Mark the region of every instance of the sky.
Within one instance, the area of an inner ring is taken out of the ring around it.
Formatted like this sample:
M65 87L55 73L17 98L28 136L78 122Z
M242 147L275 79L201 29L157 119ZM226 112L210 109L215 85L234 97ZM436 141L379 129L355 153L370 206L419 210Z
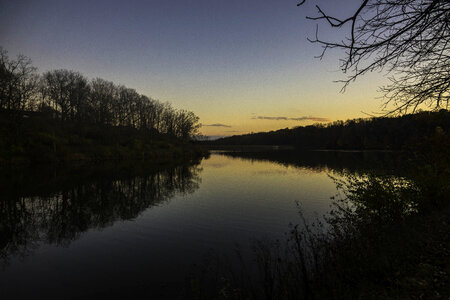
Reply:
M314 0L301 7L296 6L297 0L170 0L94 0L0 0L0 46L7 50L10 58L23 54L30 57L40 72L56 69L68 69L78 71L90 78L100 77L135 89L140 93L161 101L172 103L174 107L192 111L199 116L202 124L201 133L208 136L222 136L280 129L351 118L366 117L367 113L380 112L382 100L377 88L387 82L382 73L371 73L361 78L341 93L342 84L333 82L345 78L339 69L339 59L343 57L343 52L329 52L321 61L315 57L321 53L321 46L307 42L307 37L314 38L317 22L305 19L307 15L315 15ZM360 3L354 0L320 1L323 9L337 16L349 16ZM319 23L319 36L328 40L341 40L345 38L345 30L332 30L323 23Z

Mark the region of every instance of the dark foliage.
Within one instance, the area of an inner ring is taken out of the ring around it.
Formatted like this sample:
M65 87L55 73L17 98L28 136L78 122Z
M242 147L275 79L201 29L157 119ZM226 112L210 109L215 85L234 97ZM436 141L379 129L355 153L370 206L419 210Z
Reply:
M395 117L385 117L366 119L356 119L345 121L338 121L325 125L318 124L290 129L283 129L275 131L235 136L207 142L207 144L220 145L292 145L306 149L333 149L356 150L399 150L410 147L439 132L447 139L449 138L448 132L450 128L450 111L442 110L438 112L423 112Z
M152 132L125 126L87 124L70 120L62 121L58 119L49 118L41 113L33 113L24 118L20 122L19 134L14 130L16 123L10 119L8 112L0 113L0 165L12 164L16 165L34 163L97 162L109 160L137 160L156 161L160 162L187 159L203 156L206 152L201 148L181 139L156 132Z

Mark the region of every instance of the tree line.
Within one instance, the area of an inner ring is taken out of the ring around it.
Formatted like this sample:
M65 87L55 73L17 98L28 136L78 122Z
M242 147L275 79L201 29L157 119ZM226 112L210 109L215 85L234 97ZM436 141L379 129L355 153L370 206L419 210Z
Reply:
M382 150L398 150L408 147L413 148L427 139L436 135L441 136L445 139L449 139L448 132L450 125L450 112L443 109L437 112L422 112L395 117L385 117L365 119L355 119L344 121L337 121L327 124L318 124L274 131L235 136L207 142L208 144L223 145L293 145L301 148L312 149Z
M75 71L63 69L48 71L40 75L28 57L20 55L14 60L9 58L6 51L0 47L0 110L7 113L17 121L30 113L39 113L64 122L77 122L102 126L119 126L135 128L157 134L162 134L182 139L189 139L198 133L200 127L199 118L193 112L175 108L169 103L164 103L139 93L134 89L99 78L90 80L80 73Z

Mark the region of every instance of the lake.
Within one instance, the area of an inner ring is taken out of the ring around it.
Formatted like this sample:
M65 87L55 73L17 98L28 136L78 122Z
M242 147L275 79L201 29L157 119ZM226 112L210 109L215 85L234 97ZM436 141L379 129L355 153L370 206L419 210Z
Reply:
M0 299L30 298L49 299L124 296L145 294L152 298L163 298L177 295L194 265L200 263L208 252L232 255L237 243L245 248L256 239L282 239L291 224L299 223L299 207L308 219L319 217L329 210L332 198L337 192L335 181L346 174L395 173L398 169L391 153L335 152L301 152L286 149L233 152L213 151L209 158L176 166L108 165L99 167L47 168L15 170L2 170L0 175L2 192L0 199Z

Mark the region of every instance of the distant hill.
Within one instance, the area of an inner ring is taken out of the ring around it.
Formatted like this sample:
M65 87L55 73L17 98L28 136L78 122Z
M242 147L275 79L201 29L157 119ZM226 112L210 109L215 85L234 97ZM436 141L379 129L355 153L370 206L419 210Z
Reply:
M450 113L447 109L434 112L422 112L395 117L384 117L361 119L355 119L344 121L337 121L327 124L318 124L274 131L233 136L203 143L210 145L290 145L305 149L376 150L397 150L413 146L428 137L439 134L448 136L450 127Z

